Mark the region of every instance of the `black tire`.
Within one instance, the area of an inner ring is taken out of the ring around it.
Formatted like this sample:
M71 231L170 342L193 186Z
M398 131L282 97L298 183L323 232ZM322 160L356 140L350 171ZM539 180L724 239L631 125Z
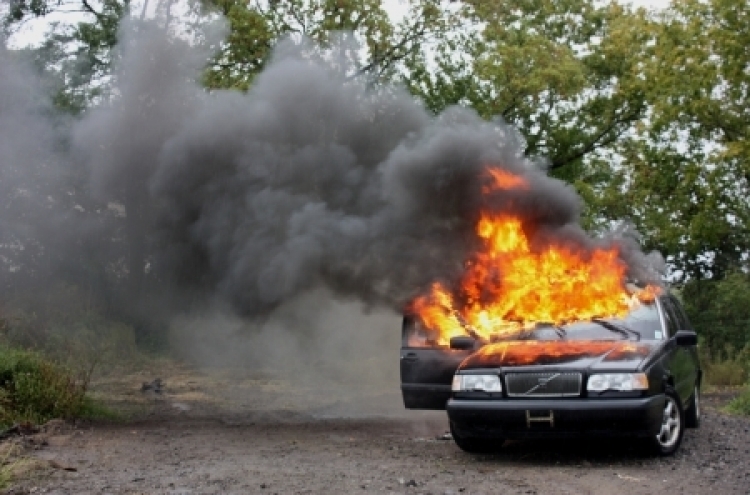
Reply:
M678 449L681 443L683 436L686 422L680 399L674 390L668 389L665 394L665 402L660 432L656 435L649 439L651 450L654 454L662 456L669 456L674 454Z
M477 454L483 454L497 452L502 446L504 442L504 439L498 438L475 437L461 434L458 428L455 427L453 422L450 422L450 431L453 439L459 448L468 453Z
M700 391L700 387L696 384L693 395L690 400L687 408L685 412L685 424L687 428L697 428L700 426L701 416Z

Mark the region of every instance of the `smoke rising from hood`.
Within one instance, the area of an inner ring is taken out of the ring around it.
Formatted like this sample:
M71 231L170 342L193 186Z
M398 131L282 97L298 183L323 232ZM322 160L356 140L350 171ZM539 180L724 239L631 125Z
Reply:
M142 25L122 30L122 50L116 72L116 94L111 103L89 110L72 131L71 155L55 155L60 162L85 163L91 196L100 202L119 205L125 214L98 218L124 225L117 235L126 240L129 278L136 280L135 290L157 280L170 293L226 301L241 315L265 317L281 304L321 287L339 296L398 310L435 279L455 280L474 242L473 229L479 207L517 212L532 219L544 236L562 236L586 248L603 242L620 244L632 274L643 277L651 263L626 236L593 241L578 225L582 202L569 185L550 178L521 155L517 134L510 128L484 121L469 109L455 107L435 118L401 88L375 88L352 75L353 68L333 50L321 56L306 43L282 43L246 95L231 91L207 92L196 82L210 52L170 37L154 26ZM522 194L512 191L481 198L481 171L490 163L524 176L532 186ZM16 156L15 148L34 150L34 145L4 132L0 136L4 175L15 169L7 163L39 162L39 158ZM0 63L1 126L9 103L19 91L6 64ZM97 238L113 239L94 229ZM85 237L91 230L75 231Z

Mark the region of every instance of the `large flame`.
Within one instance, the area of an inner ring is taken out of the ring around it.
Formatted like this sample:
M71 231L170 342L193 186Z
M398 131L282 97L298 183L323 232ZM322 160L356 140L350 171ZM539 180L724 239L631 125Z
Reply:
M622 317L640 301L653 299L656 289L652 287L633 293L626 288L626 267L616 247L587 249L570 243L550 242L543 247L531 246L528 232L533 232L535 225L525 225L523 218L506 213L494 214L486 211L481 213L475 229L482 248L467 260L465 272L456 288L435 281L427 294L417 297L410 308L428 329L437 332L436 343L446 346L451 337L469 334L486 342L517 333L540 322L545 322L558 325L598 317ZM483 194L512 189L521 190L529 188L529 183L522 177L498 168L487 168L487 179L482 189Z

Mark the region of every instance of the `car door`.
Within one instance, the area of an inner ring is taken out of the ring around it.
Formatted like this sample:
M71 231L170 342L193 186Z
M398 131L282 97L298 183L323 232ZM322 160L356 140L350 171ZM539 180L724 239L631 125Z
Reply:
M688 373L687 384L691 386L691 394L693 385L699 382L700 374L700 365L698 355L697 345L682 347L687 356L689 362L688 367ZM675 297L670 295L670 301L677 317L679 330L691 332L696 332L690 322L684 309L679 301Z
M675 337L678 331L682 330L693 331L686 319L679 309L679 303L669 294L661 300L669 335L671 351L668 362L668 367L674 381L675 389L682 401L686 401L692 396L694 386L697 380L697 370L693 349L688 346L678 345Z
M430 338L430 332L422 326L417 318L408 315L403 318L401 351L400 358L400 374L402 395L405 407L409 409L422 409L443 410L450 395L452 379L455 371L459 365L472 351L451 349L447 346L440 346Z

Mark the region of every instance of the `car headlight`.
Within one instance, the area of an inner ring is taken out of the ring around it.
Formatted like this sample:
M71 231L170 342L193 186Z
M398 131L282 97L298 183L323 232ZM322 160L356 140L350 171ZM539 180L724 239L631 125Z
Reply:
M453 379L452 386L452 391L456 392L461 391L473 391L496 392L502 392L502 386L498 375L486 374L456 374Z
M589 377L587 385L587 391L600 392L608 390L623 391L648 390L648 379L645 373L613 373L611 374L594 374Z

